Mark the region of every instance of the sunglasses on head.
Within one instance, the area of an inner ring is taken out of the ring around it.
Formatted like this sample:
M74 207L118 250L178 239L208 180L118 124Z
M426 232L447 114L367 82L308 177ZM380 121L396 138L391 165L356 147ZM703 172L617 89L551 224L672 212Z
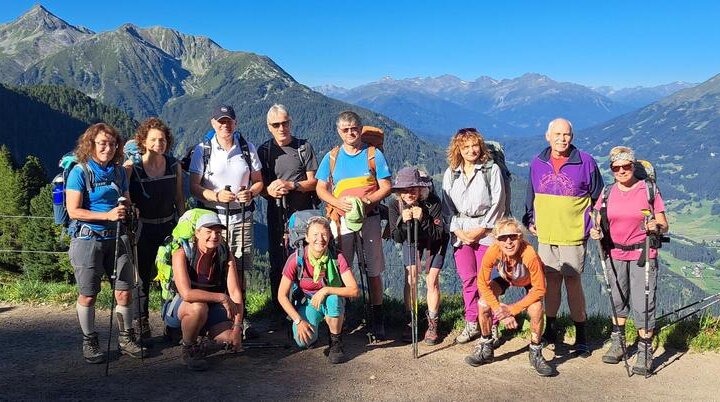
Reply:
M610 167L613 173L614 172L619 172L621 169L625 171L629 171L633 169L633 164L631 163L627 163L629 164L617 165L611 165Z
M281 125L284 126L288 126L290 122L291 121L287 120L285 121L273 123L269 123L270 126L276 129L280 127Z
M506 235L501 235L497 237L497 240L501 242L504 242L508 240L515 241L519 239L520 235L518 234L504 234Z

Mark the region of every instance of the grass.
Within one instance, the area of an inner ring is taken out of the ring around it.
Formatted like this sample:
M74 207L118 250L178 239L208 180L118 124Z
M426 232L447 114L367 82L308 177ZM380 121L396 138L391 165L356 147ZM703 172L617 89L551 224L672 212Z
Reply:
M0 270L0 302L61 305L67 307L74 305L77 297L76 287L72 284L60 283L51 283L25 279L21 275ZM707 351L720 351L720 317L702 315L698 317L691 317L662 330L656 338L656 344L675 349L700 352ZM450 295L442 297L441 306L440 330L446 333L464 327L464 305L461 295ZM268 292L250 291L247 296L247 309L250 317L264 317L272 310L272 302ZM588 317L586 328L588 338L593 341L604 341L608 339L612 328L609 317L595 316ZM404 305L401 300L386 298L384 306L386 322L394 326L404 325L407 321ZM575 330L571 318L562 315L557 321L558 333L569 339L575 338ZM521 313L522 328L516 331L503 331L503 336L529 339L530 325L527 315ZM109 284L104 282L96 304L102 309L109 309L111 301ZM363 303L358 299L349 305L347 314L357 317L363 317ZM151 291L150 310L159 311L162 303L159 291ZM627 321L626 328L626 336L628 343L634 343L636 336L636 329L631 319ZM427 306L422 302L418 309L422 318Z
M710 213L712 203L704 200L699 207L697 201L686 205L679 209L675 207L680 203L678 202L668 202L666 205L669 212L668 217L672 233L677 233L690 236L697 241L705 240L710 241L720 239L720 216L714 215Z

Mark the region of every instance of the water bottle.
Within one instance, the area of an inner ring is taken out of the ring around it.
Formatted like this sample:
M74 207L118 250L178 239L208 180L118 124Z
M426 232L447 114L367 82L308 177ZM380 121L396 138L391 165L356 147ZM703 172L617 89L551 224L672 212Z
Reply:
M62 176L58 174L53 181L52 191L53 195L53 203L56 205L62 205L64 198L64 180Z

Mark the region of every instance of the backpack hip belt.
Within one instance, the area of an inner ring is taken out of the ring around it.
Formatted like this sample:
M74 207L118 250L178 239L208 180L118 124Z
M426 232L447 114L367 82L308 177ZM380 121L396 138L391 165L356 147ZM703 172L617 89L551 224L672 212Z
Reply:
M625 251L631 251L639 249L643 249L645 246L645 242L635 244L631 245L614 244L613 248L615 249L619 249Z

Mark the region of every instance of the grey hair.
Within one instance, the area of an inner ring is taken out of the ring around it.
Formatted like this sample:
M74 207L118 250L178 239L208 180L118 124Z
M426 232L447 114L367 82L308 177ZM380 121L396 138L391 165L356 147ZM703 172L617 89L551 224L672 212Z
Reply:
M555 124L561 122L565 122L569 125L570 129L570 134L574 136L574 132L572 124L570 121L564 118L556 118L549 122L546 132L546 135L550 133L552 129Z
M360 116L356 113L351 111L344 111L339 114L336 122L336 126L340 127L339 126L341 122L347 122L357 126L362 126L361 120Z
M267 116L267 121L269 122L271 116L279 114L283 114L287 115L289 120L291 120L291 117L289 112L286 106L282 104L278 104L276 103L271 106L268 111Z
M316 216L309 218L306 227L306 233L312 225L317 224L322 226L329 232L327 233L332 233L331 231L330 222L328 219L322 216Z

